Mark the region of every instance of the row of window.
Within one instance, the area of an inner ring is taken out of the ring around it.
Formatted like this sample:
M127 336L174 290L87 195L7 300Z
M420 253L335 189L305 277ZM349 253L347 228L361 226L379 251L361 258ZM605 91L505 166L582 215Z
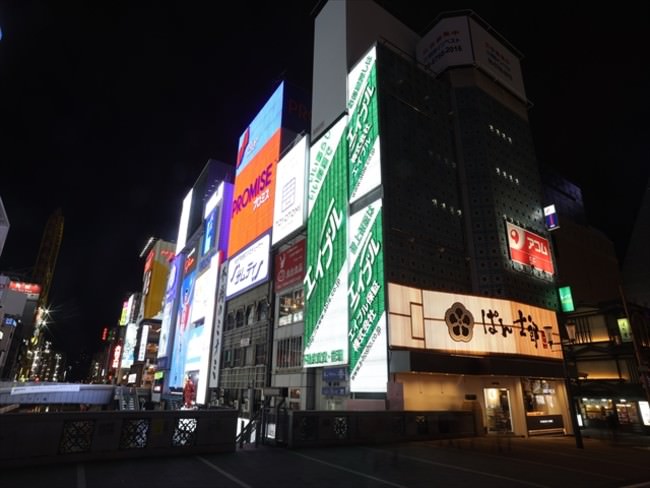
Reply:
M267 357L267 349L266 344L257 344L253 346L239 347L223 350L222 357L222 368L228 368L261 365L265 365ZM275 364L277 368L297 368L302 367L302 336L296 336L277 341L276 360Z
M268 302L265 298L257 302L240 307L234 310L229 311L226 318L225 330L231 330L237 327L241 327L246 325L250 325L256 322L268 320L269 312L269 306Z
M224 349L222 355L222 367L227 368L260 365L266 364L267 350L267 344L257 344L253 346L241 347L237 347L230 349Z

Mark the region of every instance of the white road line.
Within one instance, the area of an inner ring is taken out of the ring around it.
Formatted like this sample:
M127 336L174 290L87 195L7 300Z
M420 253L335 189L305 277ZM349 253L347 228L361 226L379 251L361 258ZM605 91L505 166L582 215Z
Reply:
M196 456L199 460L208 466L221 474L226 477L240 486L244 488L252 488L252 486L246 483L225 471L206 459L200 456Z
M77 478L77 488L86 488L86 479L84 465L80 463L81 464L77 464L77 470L76 468Z
M525 485L541 488L552 488L545 485L543 485L514 478L471 469L432 461L425 459L397 453L397 455L402 458L408 459L427 464L443 467L450 469L467 472L484 476L496 478L511 481ZM369 450L384 452L384 453L392 451L388 451L379 449L365 448Z
M338 465L309 456L292 451L287 451L297 456L302 457L309 460L323 464L327 466L357 475L375 481L399 488L408 488L403 485L401 485L373 476L342 466Z
M586 470L568 467L563 466L558 464L546 463L538 461L531 461L531 460L516 458L517 462L525 463L550 467L557 469L595 476L606 478L619 481L623 481L624 478L617 477L603 474L596 473L593 471ZM500 456L484 452L478 452L483 456L497 458L502 459L502 456ZM435 448L438 447L430 443L425 444Z

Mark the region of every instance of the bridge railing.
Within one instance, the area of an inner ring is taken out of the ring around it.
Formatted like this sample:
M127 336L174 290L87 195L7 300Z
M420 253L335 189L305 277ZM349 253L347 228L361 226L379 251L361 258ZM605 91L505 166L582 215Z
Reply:
M377 444L411 441L469 437L480 435L476 431L473 412L468 411L300 411L290 411L287 424L286 445L291 448L330 445Z
M113 459L139 457L235 451L235 443L237 412L233 409L210 409L202 410L150 411L103 411L36 413L11 413L0 415L0 467L67 462L79 462L97 459Z

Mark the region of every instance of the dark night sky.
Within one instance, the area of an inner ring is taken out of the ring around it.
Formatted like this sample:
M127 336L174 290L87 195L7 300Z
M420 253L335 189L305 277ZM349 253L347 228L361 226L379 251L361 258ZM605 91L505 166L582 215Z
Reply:
M150 234L174 241L183 197L209 158L233 162L239 136L283 76L310 92L314 0L267 2L232 2L226 14L223 2L161 1L71 1L1 0L0 11L0 191L11 225L0 263L0 272L19 271L33 267L47 217L61 206L66 224L50 299L54 312L51 330L56 347L70 352L73 361L79 351L94 352L102 326L116 324L124 294L140 289L143 261L137 256ZM648 174L650 151L647 27L650 7L643 3L625 13L583 2L564 2L558 11L549 5L494 2L437 2L430 5L400 0L381 0L385 7L421 34L440 11L472 9L523 53L522 68L528 97L531 101L530 119L538 160L555 168L582 187L589 218L613 240L622 259Z

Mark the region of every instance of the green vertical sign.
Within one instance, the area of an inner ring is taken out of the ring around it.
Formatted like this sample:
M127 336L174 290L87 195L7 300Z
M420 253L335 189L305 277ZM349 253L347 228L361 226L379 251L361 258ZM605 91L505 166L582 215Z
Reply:
M350 202L353 202L381 184L381 179L377 88L376 59L376 49L373 47L352 70L348 77L348 89L350 96L347 106L350 117L347 135L349 154L349 163L348 170L350 197Z
M558 290L562 312L572 312L575 310L573 301L572 296L571 288L568 286L558 288Z
M350 217L348 305L350 321L348 335L349 346L350 388L352 392L386 392L387 384L387 347L384 270L382 231L382 201L378 200Z
M309 213L307 225L307 249L305 278L304 367L312 367L334 365L347 363L347 210L347 145L343 136L346 121L344 117L313 146L310 155L309 186Z

